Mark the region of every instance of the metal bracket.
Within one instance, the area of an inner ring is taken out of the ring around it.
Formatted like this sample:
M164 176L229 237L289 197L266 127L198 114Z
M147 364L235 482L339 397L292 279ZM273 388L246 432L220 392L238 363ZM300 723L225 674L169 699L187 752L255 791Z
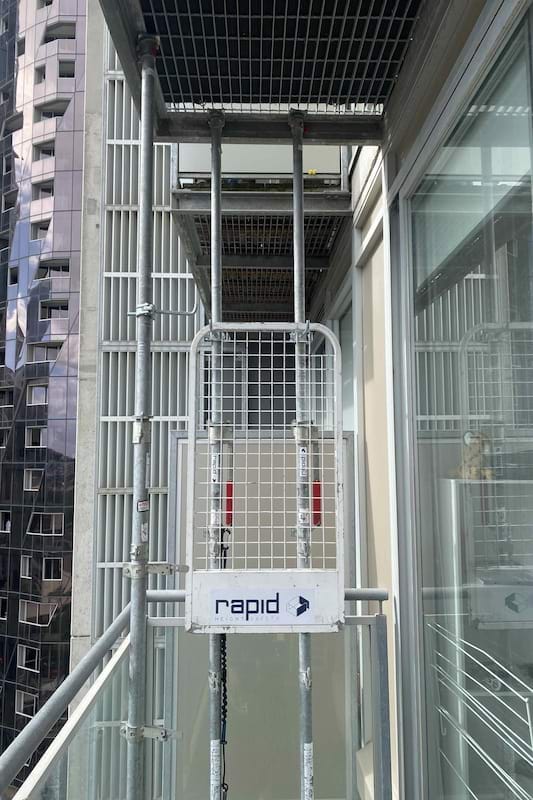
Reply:
M145 573L170 576L177 573L187 573L189 569L187 565L173 564L166 562L152 562L141 564L134 564L127 562L123 564L123 573L125 577L134 578L142 577Z
M291 341L298 342L311 343L312 339L312 333L310 330L310 323L308 319L304 326L300 325L295 327L294 329L290 331L289 338Z
M155 305L152 303L142 303L136 307L135 311L131 312L128 312L128 316L143 317L143 316L148 317L153 320L156 313L157 313Z
M151 438L151 417L147 416L148 417L139 417L135 419L133 423L132 440L132 444L139 444L143 441L149 443Z
M312 678L311 669L312 668L308 667L304 670L300 671L300 682L303 687L308 690L312 688Z
M231 423L222 421L221 423L209 423L208 430L208 438L210 445L216 444L222 440L230 438L232 434Z
M294 421L292 424L293 435L296 441L304 444L318 440L318 431L316 425L314 425L312 421L306 422L298 422Z
M120 726L120 734L128 741L140 742L144 739L153 739L164 742L168 740L172 737L173 733L162 726L131 726L126 722Z
M210 322L210 328L209 332L205 335L204 340L206 342L220 342L229 341L230 337L228 333L224 331L220 330L214 330Z
M130 551L130 555L131 561L146 561L148 556L148 546L146 542L140 542L142 543L132 544Z

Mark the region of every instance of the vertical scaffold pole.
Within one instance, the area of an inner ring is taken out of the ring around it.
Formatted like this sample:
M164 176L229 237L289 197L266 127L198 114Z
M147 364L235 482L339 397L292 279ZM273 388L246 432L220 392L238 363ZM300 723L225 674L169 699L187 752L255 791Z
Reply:
M214 333L214 340L212 344L212 385L211 390L212 404L210 426L211 470L211 500L209 534L209 569L221 568L223 516L222 499L223 420L222 415L222 368L223 346L219 331ZM211 131L211 322L215 324L222 321L222 270L221 219L221 140L224 118L222 112L212 112L209 119ZM210 744L210 800L220 800L221 796L221 643L221 635L209 634L209 722Z
M302 328L296 331L295 357L296 397L296 418L295 433L297 453L297 568L310 568L310 536L311 516L309 482L311 463L311 426L307 393L306 344L304 326L306 321L305 292L304 210L303 161L303 141L304 115L297 112L292 112L289 121L292 133L293 147L293 224L294 290L294 322ZM300 772L301 800L314 800L314 776L312 708L311 638L309 633L301 633L299 639L300 746Z
M133 518L130 553L129 576L131 580L130 654L129 659L128 718L125 733L127 740L127 800L141 800L144 796L144 755L143 738L145 722L146 698L146 627L147 605L146 599L149 526L149 486L151 363L151 344L154 309L152 303L152 219L154 106L155 84L155 57L158 47L158 39L152 36L142 36L138 43L141 73L140 166L139 191L139 224L136 323L135 416L133 428Z

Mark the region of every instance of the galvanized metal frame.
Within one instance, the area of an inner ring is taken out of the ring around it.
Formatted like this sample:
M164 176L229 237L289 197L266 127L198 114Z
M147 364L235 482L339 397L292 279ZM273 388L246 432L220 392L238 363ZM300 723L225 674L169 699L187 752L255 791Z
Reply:
M147 586L149 547L149 512L150 504L148 486L151 430L150 407L151 379L151 344L154 309L152 302L152 205L153 183L153 137L155 102L155 57L158 41L153 37L143 37L139 42L141 69L140 168L139 193L139 232L136 322L135 420L133 428L133 500L130 560L128 575L131 581L131 647L129 671L128 718L125 728L127 743L127 761L126 792L128 800L138 800L144 792L144 749L143 745L146 708L146 646Z
M238 332L261 332L267 331L285 333L299 330L304 335L308 330L323 336L335 355L335 373L333 378L337 405L342 392L341 355L338 341L332 332L325 326L318 324L291 325L286 323L220 323L206 326L197 333L191 345L189 368L189 408L194 410L196 399L196 366L199 352L207 336ZM336 504L336 564L338 595L338 607L342 608L344 585L344 521L342 512L343 504L342 437L342 416L338 407L335 416L335 429L333 433L338 461ZM189 428L187 460L189 480L187 490L187 536L186 562L191 568L186 576L188 600L190 604L193 590L192 585L194 578L192 537L190 533L194 527L194 485L191 478L196 474L196 428L192 424ZM232 626L225 626L229 630Z

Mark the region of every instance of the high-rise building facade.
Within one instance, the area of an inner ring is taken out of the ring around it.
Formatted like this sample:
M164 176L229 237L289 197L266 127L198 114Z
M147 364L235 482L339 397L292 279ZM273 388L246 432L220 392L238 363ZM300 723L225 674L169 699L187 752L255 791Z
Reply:
M4 749L57 687L69 669L69 654L77 388L78 380L79 291L83 146L85 13L85 0L21 0L0 5L2 130L0 144L3 171L2 188L0 287L0 546L0 749Z

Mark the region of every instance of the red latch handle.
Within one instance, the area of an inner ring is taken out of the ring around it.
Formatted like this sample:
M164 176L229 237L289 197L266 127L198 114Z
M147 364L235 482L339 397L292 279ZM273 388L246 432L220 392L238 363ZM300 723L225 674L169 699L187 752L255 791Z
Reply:
M317 480L314 480L312 486L312 526L320 526L322 519L322 499L321 482Z
M226 519L225 526L231 527L233 524L233 482L229 480L226 484L226 507L225 511Z

